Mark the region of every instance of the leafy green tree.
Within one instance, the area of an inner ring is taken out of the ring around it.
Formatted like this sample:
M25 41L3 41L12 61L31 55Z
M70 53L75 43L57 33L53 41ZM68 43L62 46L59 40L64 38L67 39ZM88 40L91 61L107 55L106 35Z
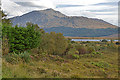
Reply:
M10 47L10 52L14 52L19 53L23 52L27 50L31 50L30 49L38 47L38 46L40 43L41 38L40 40L41 33L39 31L35 30L35 27L33 23L32 25L28 25L25 27L18 27L17 25L14 27L10 26L9 28L8 25L6 29L5 27L7 26L2 27L4 28L3 31L4 33L7 37L9 41L8 40Z

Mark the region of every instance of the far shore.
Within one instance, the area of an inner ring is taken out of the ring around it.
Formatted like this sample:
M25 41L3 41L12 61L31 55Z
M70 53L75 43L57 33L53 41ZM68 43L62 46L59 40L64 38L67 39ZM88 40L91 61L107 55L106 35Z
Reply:
M114 39L118 40L118 37L66 37L64 38L76 39Z

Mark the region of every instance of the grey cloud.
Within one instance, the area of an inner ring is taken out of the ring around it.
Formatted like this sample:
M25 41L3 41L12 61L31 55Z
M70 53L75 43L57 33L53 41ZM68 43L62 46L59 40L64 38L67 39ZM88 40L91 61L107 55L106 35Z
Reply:
M15 2L16 4L26 7L34 7L45 8L44 6L38 6L36 5L31 2Z
M96 15L116 15L116 13L107 13L103 14L99 13L96 13Z
M83 5L65 5L61 4L63 5L57 5L56 8L60 8L69 7L74 7L85 6Z
M111 8L107 7L109 8L107 9L95 10L88 10L86 11L95 12L114 12L118 10L117 8Z
M107 2L105 3L104 3L92 4L96 6L106 5L109 6L107 5L113 6L117 6L118 4L118 2Z

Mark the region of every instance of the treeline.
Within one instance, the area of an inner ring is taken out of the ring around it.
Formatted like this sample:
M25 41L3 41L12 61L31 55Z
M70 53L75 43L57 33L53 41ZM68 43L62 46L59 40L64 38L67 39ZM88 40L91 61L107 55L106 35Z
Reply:
M82 28L78 28L64 27L60 26L62 27L55 27L49 28L45 28L43 29L47 32L51 32L52 31L58 33L63 33L64 36L78 37L99 37L108 36L113 34L117 34L118 33L118 29L117 28L113 28L99 29L94 29Z
M27 22L26 27L18 27L17 25L14 27L10 26L12 25L4 24L2 25L3 29L2 28L3 36L3 53L5 54L9 53L14 52L18 54L24 52L24 51L28 51L32 49L37 48L35 49L37 53L44 53L55 54L53 55L58 54L63 54L65 51L68 45L67 39L64 38L63 34L59 33L52 32L50 33L45 33L45 32L42 28L41 30L37 24L28 23ZM7 50L6 52L6 48L8 48Z

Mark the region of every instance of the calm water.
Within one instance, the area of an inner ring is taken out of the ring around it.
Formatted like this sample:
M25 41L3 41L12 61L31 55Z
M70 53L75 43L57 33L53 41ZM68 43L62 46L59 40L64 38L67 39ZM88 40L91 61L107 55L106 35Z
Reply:
M72 39L72 41L101 41L103 39ZM117 41L119 40L115 40L113 41ZM111 40L106 40L109 41Z

